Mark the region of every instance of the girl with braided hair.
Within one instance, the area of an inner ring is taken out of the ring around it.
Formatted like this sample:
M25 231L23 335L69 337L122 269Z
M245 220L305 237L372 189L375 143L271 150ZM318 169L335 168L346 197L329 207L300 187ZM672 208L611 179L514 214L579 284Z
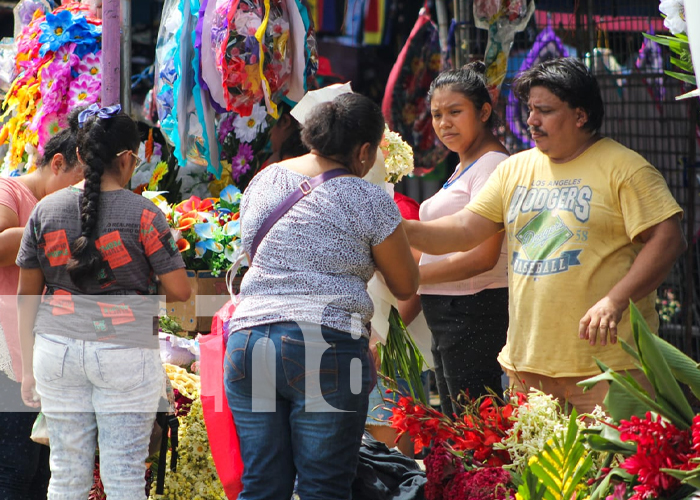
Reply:
M94 105L71 116L71 128L77 136L77 158L85 167L85 182L48 196L37 205L27 224L17 259L20 272L18 295L20 337L22 352L22 399L28 407L41 407L46 419L50 443L51 476L48 499L85 500L93 483L94 449L99 442L101 477L109 500L131 500L145 497L145 464L150 436L165 381L152 321L157 314L157 302L147 297L155 294L157 275L171 300L186 300L191 293L182 261L163 214L151 201L124 189L140 161L136 153L140 141L135 123L116 106L99 109Z

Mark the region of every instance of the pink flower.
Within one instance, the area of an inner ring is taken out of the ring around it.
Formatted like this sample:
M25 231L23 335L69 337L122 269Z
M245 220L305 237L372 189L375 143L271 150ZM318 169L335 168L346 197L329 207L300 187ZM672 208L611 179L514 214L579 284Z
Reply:
M77 45L73 43L69 43L61 47L55 54L54 64L62 64L70 68L74 67L78 65L80 61L79 57L75 55L74 50Z
M69 103L68 104L69 109L81 106L85 106L97 102L101 86L99 80L87 74L81 74L78 78L72 81L70 87L68 94Z
M42 99L42 106L41 108L42 114L49 114L57 112L61 107L67 90L69 85L71 67L55 61L41 69L41 78L40 91Z
M77 70L80 75L89 75L96 79L100 75L101 71L101 51L94 54L87 54L79 63Z
M38 131L39 142L38 147L39 153L43 154L43 147L51 137L67 126L65 119L61 119L57 113L53 113L49 114L44 114L39 122Z

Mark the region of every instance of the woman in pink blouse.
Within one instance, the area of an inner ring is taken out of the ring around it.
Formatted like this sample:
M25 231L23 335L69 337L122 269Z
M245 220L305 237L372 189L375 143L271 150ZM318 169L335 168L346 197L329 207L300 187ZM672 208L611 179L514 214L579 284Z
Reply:
M450 415L458 410L453 403L463 390L474 398L486 393L486 388L500 392L502 371L496 357L505 343L508 322L507 263L502 233L470 251L438 256L423 254L420 263L421 284L419 291L426 320L433 334L433 352L437 384L443 413ZM459 155L460 161L455 171L439 192L421 204L420 217L423 221L432 220L458 212L477 194L496 167L509 154L493 133L495 117L483 74L483 63L474 63L461 69L443 72L432 82L429 94L434 130L444 145Z
M15 263L25 225L35 205L46 195L80 181L83 177L83 170L79 166L76 155L76 142L69 129L56 134L45 146L43 158L37 169L31 173L20 177L0 178L0 411L0 498L7 500L23 500L46 499L49 476L49 449L30 440L31 429L37 413L26 410L20 396L22 370L17 323L16 294L19 277L19 269Z

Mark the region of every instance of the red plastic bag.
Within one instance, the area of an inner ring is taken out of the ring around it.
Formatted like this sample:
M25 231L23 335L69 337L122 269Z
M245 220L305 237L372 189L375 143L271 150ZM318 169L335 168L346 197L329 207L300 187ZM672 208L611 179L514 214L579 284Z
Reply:
M242 490L243 463L241 458L239 441L233 417L229 409L224 388L224 380L223 367L226 348L224 333L224 327L235 309L235 305L229 300L216 314L213 319L211 333L200 339L200 359L201 397L204 419L213 458L221 482L228 499L234 500Z

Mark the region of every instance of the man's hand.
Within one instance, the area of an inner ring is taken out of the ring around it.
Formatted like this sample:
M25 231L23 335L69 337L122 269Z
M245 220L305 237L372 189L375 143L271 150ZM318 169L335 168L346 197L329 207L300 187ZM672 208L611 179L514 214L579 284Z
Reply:
M611 344L617 344L617 326L622 317L623 313L628 305L617 303L607 296L591 307L579 322L579 335L580 339L588 339L591 346L596 344L598 338L603 346L607 344L607 339L609 334Z
M21 391L21 396L23 401L26 406L34 408L40 408L40 400L38 395L35 389L35 380L32 374L24 374L22 378Z

